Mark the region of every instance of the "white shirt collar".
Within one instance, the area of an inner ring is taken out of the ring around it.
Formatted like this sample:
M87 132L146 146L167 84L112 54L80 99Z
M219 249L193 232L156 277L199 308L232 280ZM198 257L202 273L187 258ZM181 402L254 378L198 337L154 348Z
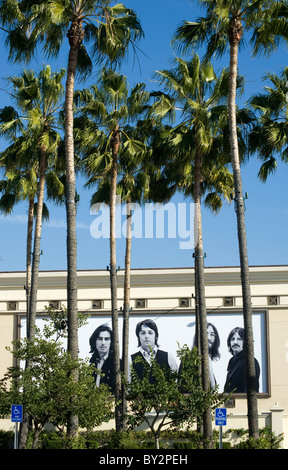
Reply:
M153 346L155 347L150 351L144 350L140 345L139 350L147 362L151 363L151 356L153 355L154 359L156 355L158 350L157 346Z

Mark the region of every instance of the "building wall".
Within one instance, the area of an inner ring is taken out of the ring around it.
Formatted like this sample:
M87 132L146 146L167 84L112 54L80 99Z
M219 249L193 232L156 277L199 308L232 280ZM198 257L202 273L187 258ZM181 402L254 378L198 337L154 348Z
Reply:
M251 293L253 311L265 312L267 332L267 363L268 393L259 395L258 404L259 415L267 413L276 405L282 407L284 414L288 412L288 266L259 266L250 268ZM186 268L172 269L147 269L131 270L131 304L133 315L145 316L150 315L157 317L164 315L193 315L195 311L194 280L194 270ZM7 368L12 364L13 357L7 349L20 333L19 325L25 316L26 307L25 272L0 272L0 378L4 375ZM226 312L230 314L241 312L242 304L240 272L239 267L216 267L214 268L205 268L205 283L207 314L220 315ZM78 271L78 309L99 318L103 316L110 317L110 296L109 273L101 270L95 271ZM66 287L67 277L65 271L50 272L40 272L39 278L37 310L39 316L45 313L45 306L54 301L66 306ZM235 396L235 406L229 409L230 416L246 416L247 406L245 397ZM119 313L123 303L123 289L124 273L121 269L118 273L118 303Z

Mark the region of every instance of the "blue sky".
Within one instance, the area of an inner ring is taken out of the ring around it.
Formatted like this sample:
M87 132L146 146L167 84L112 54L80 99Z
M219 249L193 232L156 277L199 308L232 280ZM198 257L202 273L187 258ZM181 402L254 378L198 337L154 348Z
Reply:
M246 203L246 222L249 265L271 265L288 264L287 248L288 210L287 185L288 175L288 166L280 163L277 172L264 184L257 178L260 162L254 157L242 168L243 190L249 194ZM197 3L189 0L126 0L125 5L135 9L140 18L145 35L139 46L143 53L139 55L141 68L130 54L129 61L122 66L122 72L126 74L131 87L137 82L144 82L149 89L156 87L153 76L154 71L170 66L174 53L170 45L171 38L182 20L196 20L200 13ZM236 218L233 205L225 204L218 216L203 208L203 237L206 266L239 266ZM97 219L96 215L90 213L90 199L92 192L82 188L84 180L79 180L76 185L80 195L77 217L78 269L105 269L109 262L109 239L94 238L91 228ZM181 249L179 238L169 238L167 229L163 238L132 238L132 268L193 267L192 249ZM27 204L23 203L16 207L12 215L7 217L0 214L0 271L25 271L26 242ZM40 264L40 270L59 270L66 269L66 247L65 208L50 206L50 222L43 224L41 247L43 251ZM239 70L245 76L246 85L243 100L247 99L254 93L262 91L264 83L262 78L266 72L279 73L287 64L287 47L283 46L269 58L251 58L248 46L239 54ZM20 74L22 69L20 65L12 65L7 62L7 51L3 45L1 49L0 98L0 108L10 103L6 91L5 77L12 74ZM60 59L51 62L40 56L31 66L35 71L39 71L45 63L50 63L52 70L66 66L67 57L65 51ZM117 265L124 268L125 238L118 238L117 249ZM217 72L229 64L229 59L226 55L220 62L213 63ZM191 201L185 200L187 211L187 226L190 230L188 215ZM173 200L173 204L178 208L183 199L179 196ZM92 83L97 73L96 68L89 82ZM88 84L78 84L79 88ZM1 149L6 143L1 141Z

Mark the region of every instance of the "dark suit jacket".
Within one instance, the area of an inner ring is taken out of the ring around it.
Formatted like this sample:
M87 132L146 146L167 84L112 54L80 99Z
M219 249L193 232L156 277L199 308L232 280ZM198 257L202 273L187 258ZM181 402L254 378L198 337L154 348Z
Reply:
M226 382L224 388L224 393L231 393L234 389L234 393L246 393L247 388L246 385L247 381L246 376L246 364L245 351L243 350L231 358L228 364ZM260 367L258 362L255 358L255 364L256 372L255 383L257 392L259 392L259 383Z
M111 355L110 354L104 362L102 367L101 372L104 376L100 378L100 384L104 384L108 385L113 395L115 392L115 378L114 369L113 356ZM90 362L91 364L95 364L95 368L97 369L97 361L96 354L94 354L91 359ZM93 373L96 382L96 380L97 374L95 369Z

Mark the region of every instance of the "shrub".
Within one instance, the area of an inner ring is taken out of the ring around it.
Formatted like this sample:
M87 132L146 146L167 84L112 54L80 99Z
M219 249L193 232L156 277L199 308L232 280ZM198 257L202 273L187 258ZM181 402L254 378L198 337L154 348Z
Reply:
M8 431L0 430L0 450L5 449L13 449L14 443L14 432L12 431Z
M240 449L279 449L281 442L283 439L283 435L276 436L274 432L272 432L270 428L268 427L259 430L259 438L257 439L250 437L246 440L239 443L233 448Z

